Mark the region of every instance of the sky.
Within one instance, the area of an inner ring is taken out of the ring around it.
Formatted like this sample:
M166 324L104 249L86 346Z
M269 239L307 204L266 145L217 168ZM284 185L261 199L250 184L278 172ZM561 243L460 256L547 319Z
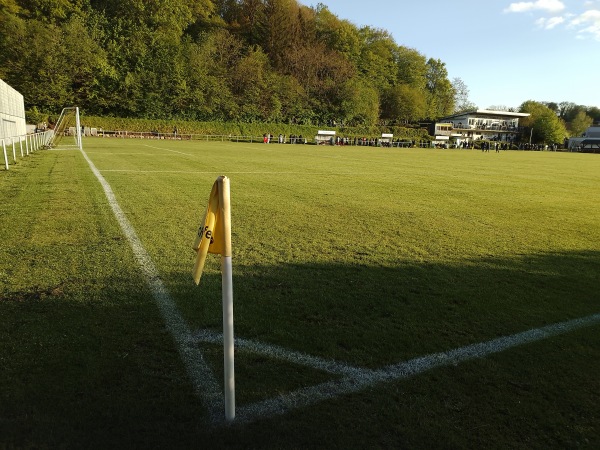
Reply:
M414 49L428 58L439 59L446 64L449 79L461 78L469 90L469 100L481 110L493 106L518 107L527 100L542 102L571 102L579 105L600 107L600 0L546 0L524 1L498 0L365 0L301 0L301 4L312 6L322 3L339 18L347 20L360 27L365 25L386 30L391 33L397 44Z

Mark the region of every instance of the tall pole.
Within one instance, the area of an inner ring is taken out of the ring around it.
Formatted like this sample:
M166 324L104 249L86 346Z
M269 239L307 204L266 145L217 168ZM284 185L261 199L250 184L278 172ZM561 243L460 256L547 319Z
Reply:
M9 170L9 166L7 154L6 149L5 141L6 140L2 139L2 143L3 153L5 164L5 169L8 170Z
M82 139L81 126L79 112L79 108L75 106L76 120L76 144L79 150L82 150Z
M222 294L223 316L224 372L225 400L225 416L227 421L233 421L235 417L235 387L234 364L234 341L233 318L233 293L231 247L231 220L230 197L230 189L229 178L223 176L219 178L219 191L221 195L220 203L221 207L221 217L223 222L224 250L221 258L222 274Z

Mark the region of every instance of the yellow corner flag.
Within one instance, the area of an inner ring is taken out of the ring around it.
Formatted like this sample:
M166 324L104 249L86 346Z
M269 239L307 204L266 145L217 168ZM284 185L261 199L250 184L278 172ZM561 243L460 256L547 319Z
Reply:
M219 254L231 257L231 235L229 193L229 179L224 176L220 176L213 185L205 214L198 230L196 239L192 248L197 252L197 256L193 271L193 277L196 284L199 284L201 276L205 263L207 253Z

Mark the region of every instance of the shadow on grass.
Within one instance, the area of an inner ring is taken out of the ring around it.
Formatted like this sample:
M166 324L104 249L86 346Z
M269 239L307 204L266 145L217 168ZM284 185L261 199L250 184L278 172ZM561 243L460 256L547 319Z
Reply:
M95 448L168 447L178 433L185 430L192 435L181 435L181 444L193 445L192 434L202 428L207 415L192 391L177 352L150 295L139 280L120 278L95 280L98 284L92 285L83 280L72 280L53 287L33 289L27 292L5 292L0 295L0 358L2 362L2 373L0 411L0 448Z
M393 267L334 264L304 264L284 263L277 267L246 267L234 266L235 335L365 367L376 368L420 355L449 349L600 312L600 252L590 252L530 255L507 259L490 258L453 264L419 264L399 262ZM185 312L185 318L199 328L221 329L220 277L208 274L198 290L189 288L189 273L174 273L170 278L169 288Z
M442 445L444 441L461 447L468 442L461 420L469 420L469 427L489 427L495 420L499 426L478 435L480 444L492 446L499 435L513 436L499 446L519 446L523 437L493 407L483 408L489 416L480 422L470 407L458 412L452 402L459 401L480 378L458 377L449 369L333 401L264 422L227 429L210 429L206 424L206 412L192 390L172 340L147 289L139 281L122 278L102 280L101 287L76 281L27 292L4 291L0 298L2 380L0 412L0 444L21 447L163 448L230 447L369 447ZM575 253L529 255L508 259L493 258L450 264L418 264L399 261L395 267L376 267L357 264L282 264L276 267L234 266L235 329L238 336L362 367L375 368L415 357L600 312L600 251ZM210 266L199 289L194 286L189 273L174 271L163 279L191 328L221 329L220 278ZM240 373L255 374L250 381L239 376L238 388L252 390L246 401L272 395L274 391L292 389L303 383L315 384L324 378L307 370L297 377L293 366L279 365L275 371L269 358L241 357ZM510 383L523 383L519 374L543 378L554 357L547 364L521 371L519 363L484 394L503 404L519 394ZM530 440L542 439L551 446L569 445L551 432L553 416L545 423L543 411L553 400L534 386L536 407L519 413L534 415L537 425L528 432ZM571 428L562 430L568 439L598 439L598 428L576 429L572 424L600 413L599 409L584 403L576 412L571 402L561 410ZM427 392L432 382L443 387L449 399L433 408ZM597 354L597 339L590 340L578 364ZM597 363L579 374L581 384L596 374ZM219 373L219 356L216 347L207 354ZM493 368L487 367L481 373L488 377ZM597 400L599 389L588 400Z

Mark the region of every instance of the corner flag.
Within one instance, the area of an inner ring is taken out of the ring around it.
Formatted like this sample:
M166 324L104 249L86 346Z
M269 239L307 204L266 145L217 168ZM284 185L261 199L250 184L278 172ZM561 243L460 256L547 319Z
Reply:
M207 253L219 254L231 257L230 219L229 196L229 178L221 176L214 183L210 194L209 201L204 217L199 227L196 239L192 248L198 253L193 271L194 283L199 284L201 276L205 263Z
M223 325L224 365L224 386L225 416L228 421L232 421L235 417L235 388L234 365L233 305L231 231L230 185L228 177L219 176L213 185L204 217L199 227L193 247L197 252L196 260L193 271L194 283L199 284L201 276L205 263L207 253L221 254L222 288Z

